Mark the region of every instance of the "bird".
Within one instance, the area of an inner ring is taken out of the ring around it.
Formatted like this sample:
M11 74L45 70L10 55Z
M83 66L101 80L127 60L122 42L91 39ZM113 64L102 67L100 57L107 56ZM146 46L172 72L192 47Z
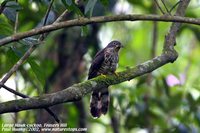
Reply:
M117 75L116 74L115 72L118 66L119 58L119 51L123 46L120 41L115 40L113 41L112 41L103 49L98 52L97 53L92 61L90 68L89 67L88 79L91 79L100 75L104 75L104 76L113 74ZM109 107L110 97L108 89L108 86L94 91L93 90L90 100L90 111L91 115L95 118L99 118L103 113L105 115L107 112Z

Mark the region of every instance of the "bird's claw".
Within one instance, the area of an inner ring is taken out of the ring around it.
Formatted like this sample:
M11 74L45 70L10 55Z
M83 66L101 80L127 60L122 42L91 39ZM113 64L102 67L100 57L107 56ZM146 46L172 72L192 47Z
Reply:
M114 75L118 77L120 75L118 73L114 72Z
M102 74L101 75L101 76L106 77L106 75Z

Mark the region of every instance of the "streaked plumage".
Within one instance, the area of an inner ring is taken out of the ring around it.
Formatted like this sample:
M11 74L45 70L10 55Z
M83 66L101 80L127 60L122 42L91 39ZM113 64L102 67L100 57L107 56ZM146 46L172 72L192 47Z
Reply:
M88 79L90 79L102 74L105 75L109 74L113 74L117 68L119 59L118 54L119 50L122 46L120 42L118 41L112 41L103 49L98 52L95 56L93 60L89 70ZM104 88L100 89L100 91L93 91L92 94L90 101L90 111L92 116L97 118L101 116L101 114L105 114L107 113L110 99L108 90L108 86Z

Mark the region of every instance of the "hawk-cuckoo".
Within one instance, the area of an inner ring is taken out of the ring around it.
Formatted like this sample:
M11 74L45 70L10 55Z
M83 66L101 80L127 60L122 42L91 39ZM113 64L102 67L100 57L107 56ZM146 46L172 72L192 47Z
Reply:
M103 49L98 52L95 56L93 60L89 70L88 79L90 79L102 74L104 75L111 74L115 73L116 67L117 69L119 59L118 54L119 51L122 46L120 42L118 41L112 41ZM110 98L108 90L108 87L104 87L106 88L102 88L97 91L93 91L91 96L90 103L90 111L92 116L96 118L100 117L102 115L100 114L105 114L107 113L109 104Z

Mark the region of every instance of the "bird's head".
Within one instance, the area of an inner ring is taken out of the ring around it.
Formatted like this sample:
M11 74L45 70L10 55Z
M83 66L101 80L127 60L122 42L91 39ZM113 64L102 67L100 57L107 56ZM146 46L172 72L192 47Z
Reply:
M117 53L120 49L121 48L125 47L121 44L121 42L114 40L115 41L111 41L107 46L107 48L113 48Z

